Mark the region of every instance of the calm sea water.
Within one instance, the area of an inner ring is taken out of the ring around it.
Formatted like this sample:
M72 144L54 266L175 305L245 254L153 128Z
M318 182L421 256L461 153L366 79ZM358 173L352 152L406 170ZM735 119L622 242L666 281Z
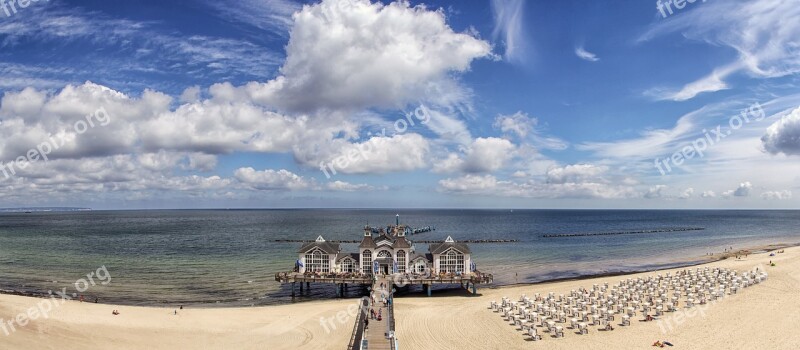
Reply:
M42 294L65 287L74 291L73 283L105 265L112 278L107 285L97 284L84 293L89 299L100 298L101 302L146 305L200 305L211 306L258 305L291 302L290 290L274 281L274 273L292 269L299 243L274 243L279 239L315 239L319 234L330 240L360 240L363 225L383 226L394 222L395 213L400 213L402 222L417 227L434 225L437 231L411 236L418 240L442 240L450 234L455 240L478 239L517 239L516 243L472 244L473 256L480 270L493 273L497 284L529 282L594 274L641 270L657 266L673 266L728 247L741 248L774 243L800 243L800 211L737 211L465 210L169 210L165 211L112 211L0 214L0 290ZM681 228L704 227L702 231L560 238L542 238L546 234L607 232ZM333 297L334 286L320 286L293 300ZM356 251L356 244L343 244L343 250ZM427 251L427 244L416 244L417 251ZM351 288L350 295L358 295L362 290Z

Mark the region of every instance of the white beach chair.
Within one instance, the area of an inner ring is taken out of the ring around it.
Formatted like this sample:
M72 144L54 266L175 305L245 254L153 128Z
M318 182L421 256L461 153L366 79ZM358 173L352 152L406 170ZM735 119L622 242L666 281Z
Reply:
M541 336L539 336L536 328L534 327L532 327L528 329L528 334L532 339L534 341L541 340Z
M585 323L579 323L579 330L580 334L588 334L588 325Z
M622 318L622 325L625 326L630 326L630 316L626 315L623 315Z

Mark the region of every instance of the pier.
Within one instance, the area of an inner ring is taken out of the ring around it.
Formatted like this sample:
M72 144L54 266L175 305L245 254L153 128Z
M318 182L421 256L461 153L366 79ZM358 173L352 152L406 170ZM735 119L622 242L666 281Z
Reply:
M405 235L435 230L432 226L415 229L401 223L397 214L395 224L378 229L365 225L361 241L327 241L320 235L315 241L280 239L276 242L297 242L303 245L298 249L293 271L275 273L275 280L282 284L291 284L291 296L295 296L299 282L300 292L314 284L329 284L335 287L337 297L344 297L348 285L371 286L369 302L363 299L359 306L363 309L357 316L348 347L352 350L396 350L398 341L395 331L393 300L396 289L419 285L430 298L434 284L457 285L477 296L477 285L493 283L493 275L479 271L467 243L475 242L486 243L512 242L512 240L490 240L456 241L450 235L444 241L428 241L428 253L417 251L413 242ZM341 243L359 243L356 252L342 251ZM371 317L370 308L381 315L381 320Z
M421 285L429 297L431 294L431 286L435 284L446 284L459 285L477 295L477 285L484 285L493 283L493 275L482 273L477 271L469 274L460 276L451 274L445 274L429 276L419 275L405 275L401 274L384 276L376 276L379 278L389 278L406 286L417 285ZM349 285L355 284L360 285L372 285L374 280L373 275L353 275L332 273L322 275L311 273L281 272L275 274L275 280L283 284L292 283L292 296L296 295L295 291L299 282L299 290L303 292L303 286L310 287L310 283L334 284L337 291L337 296L343 296L342 291Z

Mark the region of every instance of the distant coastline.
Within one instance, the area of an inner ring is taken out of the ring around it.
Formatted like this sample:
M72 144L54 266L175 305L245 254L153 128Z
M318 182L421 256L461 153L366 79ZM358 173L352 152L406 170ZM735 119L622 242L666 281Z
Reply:
M0 208L0 213L8 213L31 212L61 212L84 211L91 211L91 208L73 207L21 207L17 208Z

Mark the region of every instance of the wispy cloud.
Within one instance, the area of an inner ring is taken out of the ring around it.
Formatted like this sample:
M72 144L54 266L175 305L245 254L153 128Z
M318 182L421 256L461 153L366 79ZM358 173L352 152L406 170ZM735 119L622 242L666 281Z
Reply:
M505 60L515 62L524 62L526 59L526 45L523 31L524 25L524 21L523 17L524 11L524 0L492 0L491 4L494 18L494 24L493 37L495 40L500 39L504 42L505 51L503 56Z
M288 36L290 28L292 24L292 14L302 8L302 4L287 0L212 0L205 3L218 12L220 17L232 23L244 23L262 30L267 31L283 36Z
M595 62L600 60L596 55L596 54L586 51L583 46L579 46L575 48L575 54L580 58L587 61Z
M649 41L668 34L677 33L691 40L702 41L714 46L729 47L738 53L734 61L717 68L710 74L686 85L679 89L661 89L660 98L681 101L691 99L701 93L719 91L730 87L724 80L729 76L743 71L756 78L775 78L800 73L800 44L797 40L800 35L800 9L796 2L776 0L728 1L709 2L703 6L676 15L667 20L660 20L638 38L639 42Z

